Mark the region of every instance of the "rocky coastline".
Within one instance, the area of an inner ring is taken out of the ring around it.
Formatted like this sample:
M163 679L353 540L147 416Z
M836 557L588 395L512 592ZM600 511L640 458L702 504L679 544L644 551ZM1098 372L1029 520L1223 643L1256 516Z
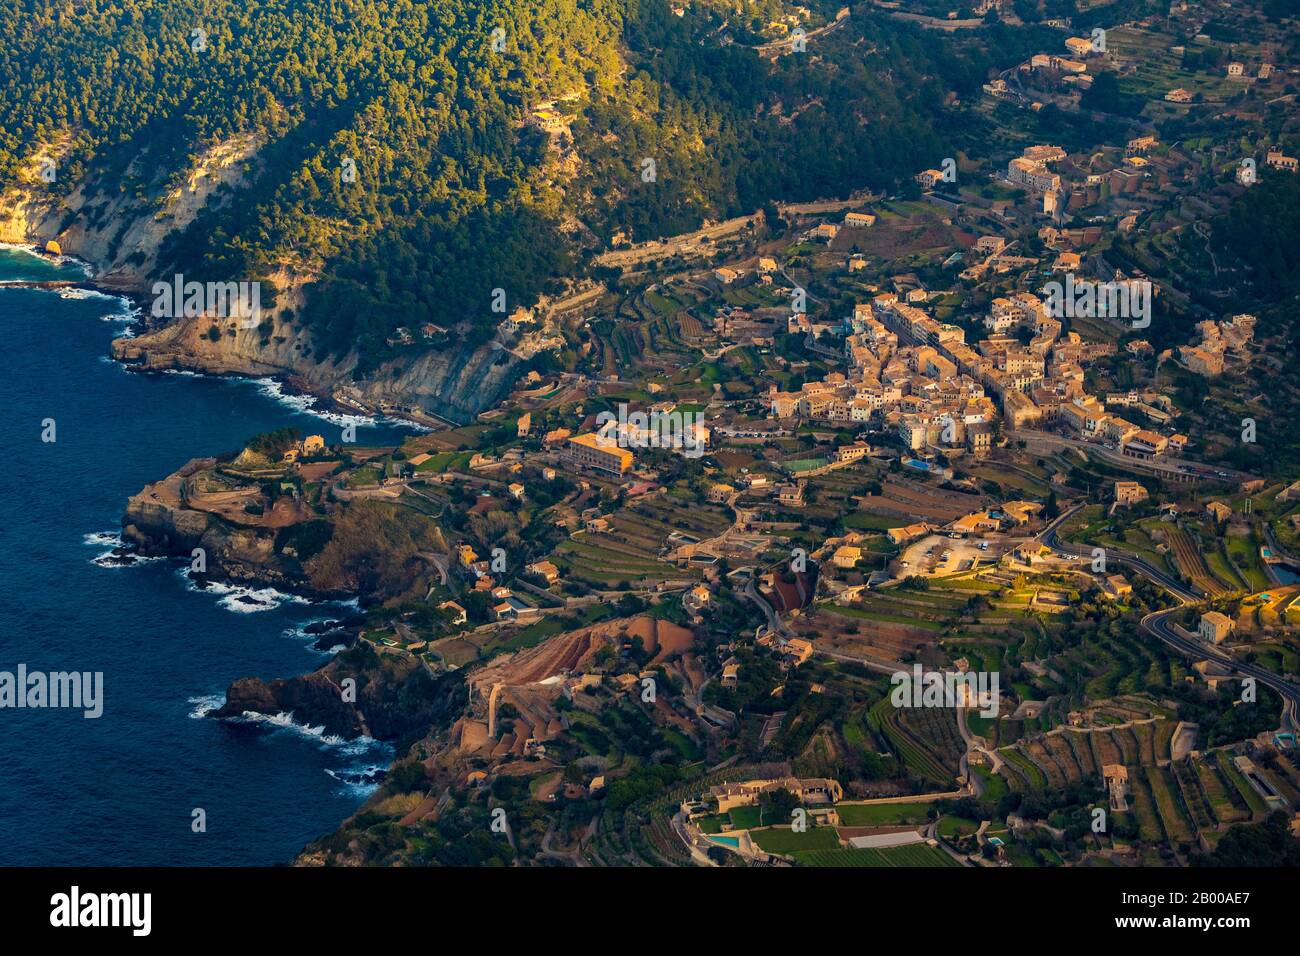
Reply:
M386 365L366 381L352 381L353 360L330 364L314 362L301 334L274 314L272 330L241 330L213 341L205 321L181 319L158 325L148 314L148 279L140 269L103 259L103 249L80 234L56 233L53 214L20 202L17 224L11 209L0 208L0 240L29 248L34 254L50 258L44 244L57 236L63 243L57 258L85 263L89 275L83 280L46 283L40 287L75 287L126 298L135 317L129 334L112 341L111 356L129 369L141 372L182 370L204 374L277 379L293 392L313 396L320 411L403 420L427 427L446 428L457 419L468 421L497 401L513 382L516 361L489 346L427 354ZM216 720L239 722L251 715L289 715L295 722L343 739L369 738L394 744L399 752L462 714L468 695L463 673L432 674L416 657L381 653L359 638L364 617L353 614L320 627L316 646L326 650L344 648L312 672L286 678L239 677L228 686L223 704L207 715ZM125 564L140 557L162 557L192 562L202 554L202 569L191 568L190 576L200 587L209 581L276 590L317 601L354 599L354 593L314 586L301 561L277 540L277 531L224 520L216 514L187 506L180 484L199 470L216 465L216 458L199 458L129 497L122 519L122 546L111 559Z
M152 272L165 233L141 220L139 211L123 208L120 212L134 241L130 248L115 245L107 239L108 228L63 227L64 214L76 211L21 192L0 196L0 242L26 247L36 255L48 257L47 244L58 243L58 258L85 264L90 275L66 285L125 297L133 304L136 320L129 333L111 342L111 356L129 369L139 371L186 371L209 375L275 379L290 393L311 396L320 412L404 421L423 428L441 429L469 422L507 393L515 380L519 363L515 357L488 344L406 355L391 359L360 379L355 378L356 355L319 360L308 332L291 317L304 308L304 290L311 278L283 271L267 276L278 290L275 307L266 309L262 321L254 326L237 319L214 320L204 317L181 317L160 322L150 315L151 289L159 277Z
M431 675L412 658L379 654L360 641L311 672L291 678L266 681L256 677L237 678L227 689L225 703L209 715L215 719L240 721L249 713L264 715L290 714L298 723L321 728L325 734L350 739L365 737L400 745L424 736L434 725L453 719L464 708L467 690L460 674Z

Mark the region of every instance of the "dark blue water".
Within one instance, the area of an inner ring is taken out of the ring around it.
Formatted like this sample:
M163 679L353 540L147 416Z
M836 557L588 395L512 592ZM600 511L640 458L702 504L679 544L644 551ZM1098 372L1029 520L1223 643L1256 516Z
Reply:
M0 669L103 671L104 714L96 720L74 710L0 709L0 864L61 865L268 864L287 861L308 841L333 829L366 795L329 774L387 762L391 754L381 745L331 742L300 728L263 723L231 727L195 715L219 701L228 683L239 676L287 677L316 668L326 657L294 630L341 609L285 600L259 613L238 612L232 596L194 591L177 564L161 561L114 569L92 563L112 545L86 536L118 530L127 497L192 458L238 448L253 434L288 425L338 441L342 427L284 405L253 383L174 375L139 375L106 360L110 338L125 327L102 317L122 310L119 301L102 298L69 299L45 290L0 290L0 362ZM79 277L72 265L56 267L18 252L0 249L0 279ZM397 438L400 427L358 427L360 442ZM57 442L41 442L41 421L55 419ZM191 832L193 809L206 811L207 832Z

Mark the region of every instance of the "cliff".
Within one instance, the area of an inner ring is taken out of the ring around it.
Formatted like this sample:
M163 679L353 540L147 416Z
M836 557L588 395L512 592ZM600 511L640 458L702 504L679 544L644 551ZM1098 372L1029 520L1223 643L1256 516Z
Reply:
M501 398L512 384L516 359L489 346L410 355L388 363L360 380L354 379L356 357L321 361L309 336L285 315L302 314L305 288L315 279L314 266L303 264L273 272L265 277L276 288L275 305L264 307L262 324L183 317L112 344L113 357L146 370L187 370L205 373L281 378L294 389L375 412L408 412L467 422ZM86 261L93 267L95 284L151 301L154 282L170 279L158 262L168 236L189 226L207 205L229 201L222 186L236 188L259 166L259 143L247 135L217 143L195 158L191 167L179 180L158 180L144 196L122 193L107 196L82 186L63 197L31 177L0 193L0 242L43 244L57 240L63 253ZM51 143L46 151L59 156L60 146Z
M145 292L156 278L158 253L168 234L189 226L222 186L234 187L243 182L256 160L259 144L251 135L240 135L215 144L198 155L184 175L174 180L163 179L161 171L143 196L127 191L100 192L93 186L83 185L63 196L29 173L22 178L19 185L0 194L0 241L15 243L57 241L63 252L93 264L97 283L107 288L134 293ZM47 144L35 152L61 159L66 146L66 138Z
M486 346L422 353L386 363L361 380L354 379L355 357L335 362L319 362L313 356L313 347L303 334L281 317L284 295L265 327L244 327L236 320L215 321L208 318L182 318L131 338L121 338L112 342L112 357L145 370L189 370L215 374L282 377L295 389L376 412L425 412L437 417L467 422L500 399L513 383L517 361L509 353Z
M246 527L227 522L212 513L185 507L182 484L185 479L215 464L215 459L195 459L178 471L159 482L152 483L130 498L123 519L122 540L145 555L190 558L195 547L204 549L208 577L249 585L266 586L324 597L336 596L316 593L297 559L276 550L277 532L273 529Z
M447 723L465 707L466 693L463 677L455 673L434 677L413 656L380 654L362 641L312 672L295 678L266 681L252 677L235 680L227 690L226 703L211 715L218 719L236 719L248 712L267 715L286 713L302 724L323 727L326 734L352 738L362 735L385 741L409 741L423 736L436 726ZM356 702L344 701L344 680L355 680Z

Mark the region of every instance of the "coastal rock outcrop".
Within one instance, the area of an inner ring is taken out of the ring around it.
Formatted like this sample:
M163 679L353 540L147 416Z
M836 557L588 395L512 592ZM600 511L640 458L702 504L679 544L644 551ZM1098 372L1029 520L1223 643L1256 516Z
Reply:
M315 671L298 677L265 681L255 677L239 678L228 687L225 704L210 715L218 719L238 719L249 713L266 715L287 714L303 725L322 728L325 734L349 738L365 736L387 741L407 741L426 735L434 726L447 723L465 707L467 692L463 678L458 672L434 677L411 655L383 654L361 641ZM350 699L348 679L355 681L355 700Z
M216 144L199 156L180 187L156 182L157 193L144 198L114 194L101 209L102 194L86 195L80 188L62 199L33 186L8 189L0 193L0 242L56 244L61 253L82 259L94 266L94 284L145 300L146 328L135 336L116 339L111 346L113 358L147 371L182 370L211 374L279 378L296 391L376 413L407 413L420 422L420 414L468 423L508 392L519 362L512 354L486 344L403 355L355 379L356 356L322 359L305 329L292 316L302 313L313 274L280 269L263 277L275 288L274 305L263 309L261 322L186 316L152 324L147 305L155 282L173 277L161 274L160 253L168 235L189 225L218 187L241 182L247 163L257 164L258 143L242 135Z
M427 352L384 363L360 380L354 380L355 357L334 361L317 361L311 344L296 327L273 314L261 325L251 327L237 319L182 318L131 337L115 339L111 346L113 358L145 370L187 370L207 373L284 378L293 388L325 399L378 412L420 412L455 421L470 421L501 398L513 383L518 362L510 353L486 345Z
M232 525L210 512L185 507L183 481L198 472L212 467L216 459L193 459L176 472L157 482L152 483L130 498L123 519L122 541L143 555L191 558L195 549L202 549L205 575L234 582L304 592L321 598L337 596L315 593L299 562L276 549L275 530Z

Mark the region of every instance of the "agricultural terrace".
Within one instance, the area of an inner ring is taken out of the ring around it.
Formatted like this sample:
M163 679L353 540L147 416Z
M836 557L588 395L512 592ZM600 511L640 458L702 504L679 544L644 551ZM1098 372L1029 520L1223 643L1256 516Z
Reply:
M667 580L676 580L696 576L696 572L681 568L662 560L661 553L669 546L668 537L676 531L701 540L717 536L732 524L729 514L721 507L694 504L687 509L673 496L661 496L640 501L608 516L609 530L601 532L583 531L562 542L550 556L565 578L573 578L598 588L647 588Z

